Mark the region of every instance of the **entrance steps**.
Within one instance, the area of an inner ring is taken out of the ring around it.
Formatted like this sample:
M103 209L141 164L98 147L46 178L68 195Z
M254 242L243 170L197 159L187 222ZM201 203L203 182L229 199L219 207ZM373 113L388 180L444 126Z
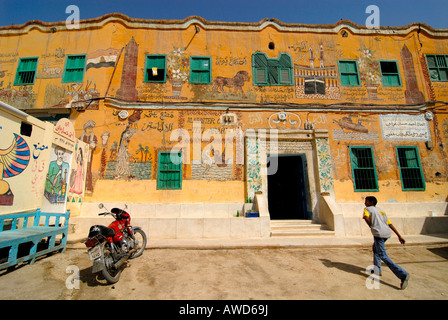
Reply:
M333 236L335 235L334 231L328 229L327 225L314 223L310 220L270 220L271 228L271 237L294 237L315 236Z

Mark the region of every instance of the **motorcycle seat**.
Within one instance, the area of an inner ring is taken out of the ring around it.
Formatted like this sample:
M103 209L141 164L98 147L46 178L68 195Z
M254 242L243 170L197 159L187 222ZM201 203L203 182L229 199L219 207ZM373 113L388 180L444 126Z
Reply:
M114 229L105 226L99 225L95 225L91 227L89 233L89 238L92 237L96 236L101 234L102 235L106 237L111 237L115 235L115 233Z

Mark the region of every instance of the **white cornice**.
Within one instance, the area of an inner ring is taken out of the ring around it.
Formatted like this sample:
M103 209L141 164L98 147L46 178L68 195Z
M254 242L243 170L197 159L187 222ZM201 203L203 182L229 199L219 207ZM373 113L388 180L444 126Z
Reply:
M112 13L100 17L80 21L80 29L74 30L69 30L66 28L65 21L61 22L47 23L41 21L33 20L21 25L0 27L0 35L16 35L25 34L34 29L37 29L43 32L73 32L104 27L108 23L118 22L131 29L185 30L194 24L205 30L251 31L261 31L268 27L272 27L281 32L290 32L301 33L336 34L344 29L353 34L358 35L388 35L405 36L413 32L421 32L432 37L443 38L448 37L448 29L436 29L422 23L415 23L400 27L382 27L379 29L368 29L367 27L358 25L348 20L342 20L334 24L318 25L291 23L285 23L275 19L264 19L258 22L251 23L245 22L219 22L209 21L197 16L190 16L183 20L166 20L138 19L130 18L125 15L118 13Z

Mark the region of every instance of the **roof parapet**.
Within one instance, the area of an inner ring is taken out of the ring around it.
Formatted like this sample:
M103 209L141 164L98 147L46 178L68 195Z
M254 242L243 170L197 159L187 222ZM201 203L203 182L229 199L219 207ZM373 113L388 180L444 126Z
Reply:
M157 19L148 19L132 18L120 13L111 13L95 18L80 20L80 30L102 27L108 23L117 21L122 23L129 28L156 29L178 29L183 30L188 28L192 25L198 25L205 30L254 31L261 31L270 25L281 32L299 32L322 33L330 33L337 34L343 29L348 29L351 33L359 35L387 34L392 35L406 35L412 32L420 30L434 37L448 37L448 29L436 29L424 23L413 23L406 26L398 27L391 27L385 26L378 29L370 29L365 26L357 24L349 20L341 20L333 24L314 24L286 23L274 18L265 18L257 22L235 22L209 21L199 16L190 16L182 20ZM15 35L24 34L36 28L43 32L47 32L52 33L60 31L72 31L67 29L65 21L47 23L37 20L32 20L20 25L12 25L0 27L0 34Z

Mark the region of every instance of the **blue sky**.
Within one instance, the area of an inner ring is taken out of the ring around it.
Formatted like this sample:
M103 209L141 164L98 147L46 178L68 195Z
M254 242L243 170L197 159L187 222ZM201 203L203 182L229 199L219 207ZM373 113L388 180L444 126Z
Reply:
M67 5L78 5L80 12L80 18L85 19L97 17L108 13L119 12L134 18L161 19L183 19L191 15L197 15L211 21L257 22L264 18L276 18L284 22L292 23L331 24L341 19L347 19L363 25L369 15L365 13L367 6L376 4L380 10L380 22L382 26L402 26L415 22L424 22L435 28L448 28L448 20L446 16L448 9L448 0L442 0L330 0L196 0L63 0L0 0L0 25L22 24L30 20L40 20L46 22L65 21L69 15L65 13Z

